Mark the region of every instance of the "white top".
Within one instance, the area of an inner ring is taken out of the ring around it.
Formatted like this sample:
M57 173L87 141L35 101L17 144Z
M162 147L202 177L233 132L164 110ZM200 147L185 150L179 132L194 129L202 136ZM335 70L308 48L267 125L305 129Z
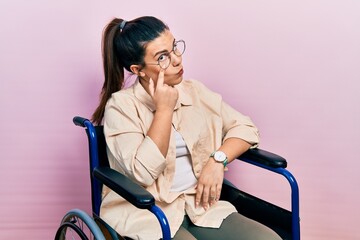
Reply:
M178 132L174 129L176 141L176 159L175 172L172 185L170 191L173 192L181 192L186 190L189 188L194 186L197 182L197 180L194 174L192 167L191 158L190 153L186 145L184 140L180 134L179 132Z

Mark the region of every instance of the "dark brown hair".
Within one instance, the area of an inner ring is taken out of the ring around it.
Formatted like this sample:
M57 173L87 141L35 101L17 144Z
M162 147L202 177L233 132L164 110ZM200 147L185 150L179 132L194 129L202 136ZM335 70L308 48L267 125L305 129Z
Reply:
M121 30L119 25L125 20L115 18L106 26L103 33L102 44L103 67L104 71L104 82L100 96L100 104L96 109L92 116L92 121L96 124L101 124L104 114L106 103L113 93L118 91L123 87L124 81L124 68L131 73L130 66L134 64L144 66L144 59L146 47L148 43L158 37L160 34L169 29L165 23L155 17L145 16L126 22Z

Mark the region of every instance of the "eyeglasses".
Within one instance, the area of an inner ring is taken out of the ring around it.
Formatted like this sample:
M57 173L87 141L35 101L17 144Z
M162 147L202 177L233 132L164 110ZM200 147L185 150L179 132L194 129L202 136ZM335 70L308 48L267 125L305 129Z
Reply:
M184 52L186 47L185 42L184 40L177 40L179 41L175 41L173 45L172 51L163 53L159 56L158 61L158 63L146 63L149 65L159 65L160 67L161 68L165 70L166 69L170 66L171 60L171 53L173 52L176 56L181 57Z

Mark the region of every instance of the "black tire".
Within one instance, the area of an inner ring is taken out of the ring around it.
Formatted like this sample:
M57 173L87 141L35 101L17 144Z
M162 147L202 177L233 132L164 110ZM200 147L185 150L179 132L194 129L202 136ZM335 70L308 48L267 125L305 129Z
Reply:
M69 239L74 240L106 240L106 239L101 230L92 217L91 217L85 212L81 210L77 209L73 209L66 213L61 222L60 226L55 235L55 240L65 240Z
M55 240L78 239L85 240L89 240L88 238L78 225L71 221L69 222L63 222L58 229L55 236ZM74 238L76 236L79 238ZM73 235L76 234L75 236ZM71 239L70 237L71 235Z

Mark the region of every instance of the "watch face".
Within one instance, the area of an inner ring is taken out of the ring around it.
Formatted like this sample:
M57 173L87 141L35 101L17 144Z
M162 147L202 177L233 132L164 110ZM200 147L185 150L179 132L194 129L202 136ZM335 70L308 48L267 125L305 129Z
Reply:
M221 162L225 161L226 157L226 154L225 153L221 151L217 151L216 153L215 151L214 158L215 160Z

